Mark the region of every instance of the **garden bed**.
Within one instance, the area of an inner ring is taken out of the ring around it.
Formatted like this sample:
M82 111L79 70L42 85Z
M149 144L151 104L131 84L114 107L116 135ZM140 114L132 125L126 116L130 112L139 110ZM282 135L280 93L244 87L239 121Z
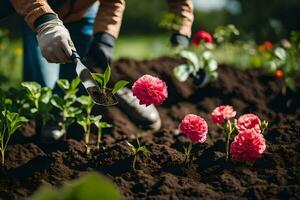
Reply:
M194 87L191 79L183 84L175 82L171 75L172 68L182 61L166 57L148 61L137 61L129 59L121 59L112 66L114 80L124 79L132 82L144 74L159 75L168 85L169 97L163 105L158 107L163 123L162 129L154 133L146 133L141 131L116 107L111 107L106 110L98 107L98 112L104 113L113 126L111 130L105 131L103 138L103 149L94 151L90 157L86 156L84 143L80 139L80 134L76 128L68 135L74 138L48 145L40 143L32 123L23 128L20 134L16 134L12 143L7 149L6 169L1 171L0 199L25 199L44 184L60 186L68 180L76 178L90 171L96 170L105 174L113 180L119 187L125 199L239 199L243 197L251 199L264 199L273 198L288 199L293 197L300 198L299 155L300 144L299 140L300 132L300 95L289 91L283 96L281 90L284 84L283 80L265 76L258 70L243 71L233 68L223 66L219 68L219 77L217 81L199 89ZM225 138L222 132L212 125L210 118L210 112L217 106L223 104L231 104L238 113L253 113L270 122L270 126L265 133L267 148L262 158L258 160L253 164L241 164L230 161L225 163L224 143ZM184 159L183 144L186 140L183 136L177 134L176 130L180 121L188 113L199 114L205 118L210 126L207 141L203 144L196 144L194 148L195 159L191 166L187 167L182 164ZM132 162L133 158L126 140L134 143L135 134L143 135L140 141L147 146L152 154L139 156L136 165L137 171L132 170Z

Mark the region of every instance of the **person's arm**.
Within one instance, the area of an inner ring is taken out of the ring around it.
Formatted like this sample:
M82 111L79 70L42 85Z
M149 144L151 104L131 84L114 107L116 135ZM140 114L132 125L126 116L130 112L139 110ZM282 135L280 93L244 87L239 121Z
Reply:
M53 63L65 63L70 61L70 56L72 55L72 51L75 51L75 48L70 36L69 31L65 27L62 22L48 4L46 0L10 0L15 9L18 14L22 16L27 23L33 30L37 32L37 40L42 54L48 62Z
M115 39L118 37L122 21L123 14L125 7L125 0L100 0L100 6L95 20L94 29L94 37L90 49L88 57L88 61L93 63L98 67L106 68L108 64L111 64L112 51L114 47L115 43Z
M49 5L46 0L10 0L17 13L22 16L29 26L34 30L35 30L35 21L42 16L46 14L50 14L56 16L55 12L53 11Z
M168 0L168 3L169 11L181 17L182 17L182 24L178 32L174 33L171 38L171 43L174 45L180 45L184 47L188 47L189 39L191 36L192 25L194 20L193 7L193 5L192 0Z

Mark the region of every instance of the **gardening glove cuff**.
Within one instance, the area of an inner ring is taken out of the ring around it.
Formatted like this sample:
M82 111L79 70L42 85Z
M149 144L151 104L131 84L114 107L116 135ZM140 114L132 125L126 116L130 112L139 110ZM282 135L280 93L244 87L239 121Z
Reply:
M105 69L109 64L110 66L111 62L113 48L115 44L115 38L111 35L107 33L103 32L99 33L96 33L92 42L89 52L88 59L87 59L89 63L92 63L96 66L94 67L99 67L103 69Z
M182 35L178 33L175 33L171 36L170 41L173 46L180 46L184 48L187 48L189 44L189 37L188 37L184 35Z
M49 21L43 22L48 19L44 19L39 22L39 21L36 23L42 23L36 27L37 34L37 38L39 46L41 50L42 55L45 57L48 62L53 63L65 63L70 62L70 58L72 54L72 51L76 51L75 47L71 39L69 32L65 27L63 24L63 22L56 17L54 18L50 17Z

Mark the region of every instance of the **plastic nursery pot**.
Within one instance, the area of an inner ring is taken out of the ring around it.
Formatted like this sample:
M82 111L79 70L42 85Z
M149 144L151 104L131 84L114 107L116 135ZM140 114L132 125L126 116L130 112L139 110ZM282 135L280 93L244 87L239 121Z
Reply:
M196 83L197 87L199 87L200 88L205 86L210 80L210 78L208 74L202 69L201 69L194 75L192 75L193 81L195 85Z
M112 90L113 89L109 88L100 89L100 91L96 90L92 90L94 89L92 88L91 87L89 93L94 101L95 104L103 106L109 106L116 105L118 103L118 99L116 97L112 92Z

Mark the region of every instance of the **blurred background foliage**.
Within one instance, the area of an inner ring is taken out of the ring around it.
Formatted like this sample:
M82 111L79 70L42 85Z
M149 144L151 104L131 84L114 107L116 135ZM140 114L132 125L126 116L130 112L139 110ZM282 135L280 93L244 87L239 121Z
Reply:
M231 55L226 56L226 60L220 61L230 63L237 58L234 52L241 52L240 49L246 46L242 41L261 44L266 40L272 41L274 43L278 42L283 38L289 38L290 32L294 30L300 30L300 0L270 0L266 1L260 0L193 0L195 9L195 19L193 27L193 33L199 30L206 30L213 33L217 27L229 24L234 24L241 32L236 45L232 49ZM152 58L170 53L169 39L170 33L159 26L162 16L168 11L167 0L126 0L126 9L119 39L118 38L114 54L114 60L123 57L130 57L138 59ZM7 78L8 73L13 83L21 81L22 67L22 43L20 26L19 25L20 17L14 15L0 21L0 29L10 34L6 35L0 35L0 83ZM244 55L243 60L237 61L245 65L250 65L246 61L251 59ZM223 54L220 49L219 55ZM13 69L14 73L10 73Z

